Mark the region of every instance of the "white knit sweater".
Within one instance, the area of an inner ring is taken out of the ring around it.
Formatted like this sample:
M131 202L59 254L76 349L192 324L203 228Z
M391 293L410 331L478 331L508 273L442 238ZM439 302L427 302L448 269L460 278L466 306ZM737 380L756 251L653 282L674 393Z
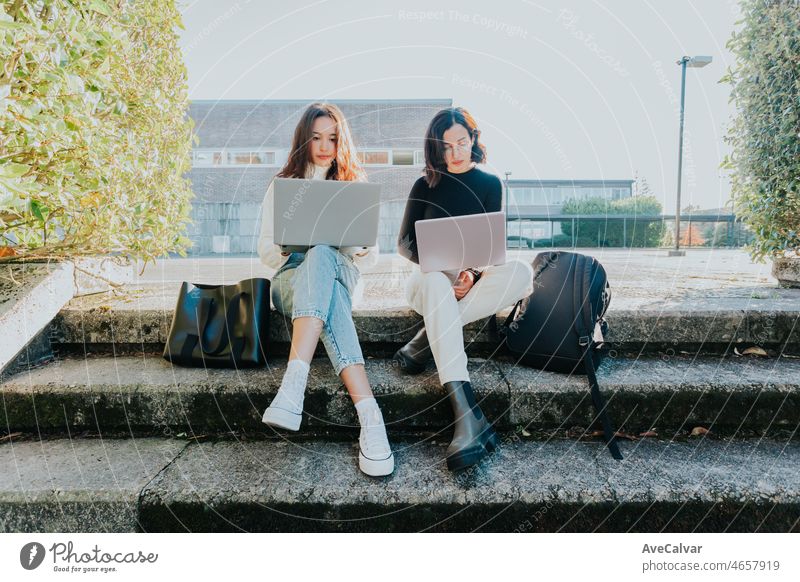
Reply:
M270 277L285 263L289 256L282 256L281 247L274 243L274 227L273 223L274 201L274 181L270 181L262 206L260 234L258 244L258 252L261 262L272 270ZM340 247L340 252L351 256L360 271L377 264L379 257L379 249L377 244L371 247ZM307 178L324 180L329 167L325 167L314 164L310 164L307 170ZM362 253L366 251L366 255L357 257L355 253Z

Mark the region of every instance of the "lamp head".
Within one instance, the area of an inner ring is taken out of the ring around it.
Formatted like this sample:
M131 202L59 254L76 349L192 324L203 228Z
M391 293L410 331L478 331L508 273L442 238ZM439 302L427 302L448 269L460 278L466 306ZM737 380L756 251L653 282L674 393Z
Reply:
M700 68L706 66L712 62L712 56L696 56L692 57L689 57L687 63L687 67Z

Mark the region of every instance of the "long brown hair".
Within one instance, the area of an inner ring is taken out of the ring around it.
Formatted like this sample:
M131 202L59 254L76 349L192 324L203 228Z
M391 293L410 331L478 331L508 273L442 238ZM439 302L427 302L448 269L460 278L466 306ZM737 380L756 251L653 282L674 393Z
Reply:
M287 162L277 176L284 178L305 178L308 165L312 163L309 150L313 135L312 128L314 121L318 118L324 116L330 117L335 123L337 130L337 140L336 155L326 175L326 179L353 181L362 179L365 174L355 152L348 124L342 112L336 105L317 102L309 105L302 115L295 129L290 153Z
M467 110L461 107L443 109L437 113L430 123L426 132L424 146L425 162L424 177L429 187L433 189L439 182L442 174L447 168L444 155L444 139L443 134L455 124L460 124L467 130L473 141L470 160L481 164L486 161L486 147L479 141L480 131L475 120Z

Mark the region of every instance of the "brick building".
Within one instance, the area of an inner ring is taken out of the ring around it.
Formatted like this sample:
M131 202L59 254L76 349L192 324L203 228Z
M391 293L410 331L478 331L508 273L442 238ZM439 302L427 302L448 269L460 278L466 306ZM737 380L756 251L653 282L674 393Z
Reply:
M309 100L197 100L189 105L199 143L194 147L192 168L189 175L196 198L193 202L192 214L195 224L190 226L189 236L195 244L189 253L196 256L220 253L249 254L256 253L261 204L269 182L286 161L295 127ZM348 120L355 143L364 164L370 181L382 184L382 200L379 242L382 252L395 252L397 234L407 196L414 181L420 176L424 163L422 150L425 131L436 111L453 105L450 99L405 99L401 100L338 100L332 102L340 107Z

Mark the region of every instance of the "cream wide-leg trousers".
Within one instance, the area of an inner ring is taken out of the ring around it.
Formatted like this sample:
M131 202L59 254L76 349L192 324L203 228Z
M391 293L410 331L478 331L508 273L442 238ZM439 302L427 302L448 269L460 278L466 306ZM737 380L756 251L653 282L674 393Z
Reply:
M505 264L485 268L479 280L461 300L456 300L453 287L459 271L448 271L423 273L416 268L406 283L406 298L411 307L423 316L429 340L441 383L456 381L469 381L466 355L464 349L463 326L473 321L490 316L511 305L532 292L532 269L530 264L519 260L511 260Z

